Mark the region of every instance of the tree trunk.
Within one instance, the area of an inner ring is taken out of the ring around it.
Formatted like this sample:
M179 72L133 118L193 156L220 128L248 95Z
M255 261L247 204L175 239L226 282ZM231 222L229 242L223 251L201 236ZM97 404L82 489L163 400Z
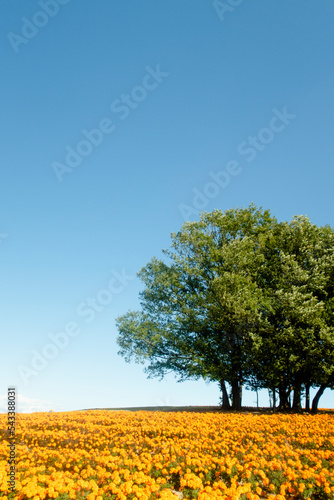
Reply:
M222 394L222 409L227 410L228 410L231 408L228 395L226 388L225 381L221 379L220 382L220 386Z
M299 381L294 384L293 395L293 404L292 408L293 410L298 412L301 411L301 384Z
M291 408L291 391L292 389L290 385L289 385L287 393L288 406L290 410Z
M231 385L232 391L232 409L239 411L241 409L242 391L242 384L238 381L240 380L234 380Z
M279 409L282 411L286 411L290 409L290 405L288 399L288 395L286 387L282 384L280 384L279 387L279 400L280 398L279 405Z
M274 386L272 390L273 398L273 409L275 412L276 406L276 389Z
M310 410L310 384L306 384L305 387L305 409L308 413Z
M321 384L312 402L312 413L316 413L318 409L318 405L320 398L327 387L327 385L325 384Z

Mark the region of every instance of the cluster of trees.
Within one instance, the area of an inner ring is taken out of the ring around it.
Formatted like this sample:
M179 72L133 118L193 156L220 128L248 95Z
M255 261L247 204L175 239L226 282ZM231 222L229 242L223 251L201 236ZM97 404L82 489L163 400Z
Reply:
M172 371L182 380L199 378L218 382L222 393L222 408L241 409L242 387L255 390L268 388L280 410L301 410L301 397L305 395L306 409L310 410L310 388L316 388L317 392L312 402L312 410L316 412L320 398L326 388L334 389L334 230L329 226L317 227L306 216L295 216L290 223L277 221L268 211L252 205L245 209L215 210L211 213L203 213L199 221L185 223L178 233L173 233L171 248L164 251L165 261L153 258L138 274L145 286L141 294L141 310L128 312L117 319L119 352L125 359L147 364L145 371L150 375L162 378Z

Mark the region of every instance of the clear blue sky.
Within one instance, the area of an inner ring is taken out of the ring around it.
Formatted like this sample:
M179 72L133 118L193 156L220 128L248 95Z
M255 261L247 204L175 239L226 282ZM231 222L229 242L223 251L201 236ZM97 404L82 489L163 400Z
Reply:
M334 225L333 168L334 60L334 5L332 0L282 0L278 2L221 2L185 0L155 1L76 0L22 1L2 0L0 7L1 107L0 155L2 168L0 205L1 409L8 385L16 384L19 396L19 410L52 409L56 411L86 408L168 404L218 404L218 385L199 382L176 383L173 377L163 382L147 379L140 365L128 365L117 354L115 317L139 306L138 293L142 287L135 273L170 244L170 233L179 229L186 218L197 220L200 206L208 211L255 204L270 210L279 220L289 220L295 214L306 214L314 223ZM65 328L73 335L67 345L57 353L51 348L46 368L32 369L33 352L41 352ZM327 390L319 406L333 407L333 392ZM255 394L245 394L244 404L254 404ZM23 383L22 366L32 370ZM219 172L220 185L213 177ZM104 292L109 283L113 292Z

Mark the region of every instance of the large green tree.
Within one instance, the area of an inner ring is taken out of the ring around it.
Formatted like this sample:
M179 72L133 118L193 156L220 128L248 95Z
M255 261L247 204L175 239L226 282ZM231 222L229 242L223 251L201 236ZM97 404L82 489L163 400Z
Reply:
M224 213L218 210L203 214L200 221L185 223L180 232L172 235L171 249L164 251L168 262L154 259L138 273L146 288L141 294L141 312L129 312L118 319L120 354L129 360L149 363L146 369L149 375L162 377L172 370L182 380L189 378L202 378L218 382L222 391L223 408L229 407L226 382L230 385L232 393L232 407L238 409L241 405L241 389L250 374L249 354L262 318L262 310L270 308L268 300L256 281L257 271L263 260L258 243L259 235L268 231L274 222L268 211L257 210L254 205L246 209L229 210Z
M265 260L259 272L259 279L271 300L271 310L266 313L268 325L261 333L261 341L256 345L257 353L252 359L254 374L253 385L278 389L280 398L280 408L285 409L291 406L289 398L293 389L293 410L301 409L301 394L304 386L306 394L306 404L309 409L309 388L321 385L312 409L316 410L319 398L325 388L333 385L331 381L334 367L333 300L333 268L334 262L333 253L334 247L333 230L329 227L318 227L310 223L308 217L295 217L290 223L284 222L277 224L264 235L261 242L261 250Z

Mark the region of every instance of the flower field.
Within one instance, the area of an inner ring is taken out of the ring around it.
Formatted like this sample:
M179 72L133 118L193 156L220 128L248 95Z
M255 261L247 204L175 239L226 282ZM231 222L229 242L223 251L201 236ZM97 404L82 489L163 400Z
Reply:
M101 410L75 412L18 414L16 430L16 498L20 500L31 499L85 499L89 500L116 499L175 499L180 498L254 500L265 498L281 500L292 498L317 500L334 499L334 414L304 415L263 414L183 413L106 411ZM12 498L14 494L7 491L8 457L8 435L2 430L0 448L0 499ZM7 415L0 415L1 429L7 428Z

